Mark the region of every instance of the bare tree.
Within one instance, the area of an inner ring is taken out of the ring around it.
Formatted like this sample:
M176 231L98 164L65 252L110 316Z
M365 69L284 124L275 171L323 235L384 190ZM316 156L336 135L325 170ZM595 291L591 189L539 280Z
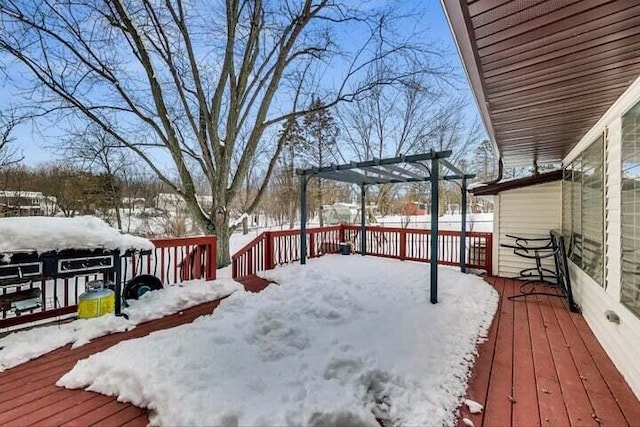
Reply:
M416 75L406 79L399 88L379 87L372 90L370 95L352 103L341 105L338 111L338 119L341 131L342 145L340 151L341 156L346 159L356 157L361 160L369 160L374 158L393 157L403 154L411 154L425 149L425 142L437 124L439 113L437 105L448 96L440 89L439 83L447 76L440 74L435 76L431 75ZM397 186L384 185L369 193L369 197L374 197L383 214L389 213L392 198L401 189ZM378 66L372 71L377 75L382 76L392 71L392 65Z
M413 41L413 35L392 31L397 24L390 9L356 10L349 1L311 0L227 0L219 6L204 6L199 2L176 0L151 1L93 0L62 1L46 0L3 0L0 4L0 49L23 65L25 78L31 78L41 114L55 112L87 119L142 159L167 186L183 198L203 232L218 234L220 267L229 264L229 208L238 198L244 179L263 139L268 139L272 127L291 117L308 114L307 101L296 104L293 100L321 73L330 68L333 87L327 87L323 109L360 97L377 86L394 84L412 75L432 71L431 56ZM283 146L276 143L267 157L264 178L246 211L251 213L259 203ZM205 211L196 198L195 173L205 176L214 200L212 209ZM395 72L372 78L365 73L371 65L383 60L395 63ZM169 159L175 167L175 178L157 163L158 157ZM357 31L358 38L337 37L338 31ZM239 151L239 161L232 160Z
M15 128L21 121L21 120L12 113L6 114L0 113L0 169L20 162L23 160L23 156L19 154L18 150L10 145L14 139L11 135Z
M92 173L104 173L104 180L107 187L105 190L112 195L109 199L115 213L116 223L119 230L123 230L123 225L121 213L122 195L120 181L126 168L132 163L124 153L122 145L108 133L98 126L92 124L81 130L71 133L69 137L65 138L61 148L64 155L67 159L77 162L79 167Z

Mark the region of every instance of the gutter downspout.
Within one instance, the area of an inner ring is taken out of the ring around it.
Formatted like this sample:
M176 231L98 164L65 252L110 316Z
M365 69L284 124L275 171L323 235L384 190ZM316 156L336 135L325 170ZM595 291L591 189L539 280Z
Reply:
M497 183L501 181L503 177L503 171L504 167L502 158L500 158L498 164L498 175L495 179L485 182L481 183L487 185L491 185Z

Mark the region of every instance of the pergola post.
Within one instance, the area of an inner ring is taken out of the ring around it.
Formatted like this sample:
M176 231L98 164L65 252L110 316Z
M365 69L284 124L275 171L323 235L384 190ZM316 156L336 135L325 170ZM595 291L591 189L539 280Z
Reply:
M430 301L433 305L437 303L438 273L438 220L439 206L438 202L439 188L439 166L437 157L431 160L430 183L431 181L431 219L430 242Z
M366 215L365 211L366 205L366 187L364 183L361 186L361 227L360 231L361 237L361 245L360 243L361 251L361 255L364 256L366 255Z
M463 176L462 180L461 191L462 191L461 198L461 212L462 216L461 221L460 251L460 266L461 272L466 273L466 226L467 204L467 178Z
M307 186L308 178L304 175L300 175L300 215L301 220L300 231L300 264L306 264L307 240L306 230L307 208L307 202L306 198L307 194Z

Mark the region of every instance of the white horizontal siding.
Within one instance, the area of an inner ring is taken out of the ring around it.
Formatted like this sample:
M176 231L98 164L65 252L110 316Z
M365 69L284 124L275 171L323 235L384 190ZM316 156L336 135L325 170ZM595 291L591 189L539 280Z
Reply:
M619 303L619 296L612 296L574 264L569 261L573 293L576 301L580 306L584 317L594 334L621 373L636 395L640 397L640 364L636 361L640 353L640 321L632 313ZM619 325L608 321L604 315L608 309L618 314L621 320Z
M513 244L514 240L505 236L514 235L529 238L548 237L551 229L561 230L561 208L562 204L561 193L561 181L557 181L523 188L505 191L499 194L498 226L497 228L498 244ZM536 266L534 261L515 255L513 249L497 246L497 267L498 275L505 277L516 277L522 269ZM553 258L548 258L542 264L554 271Z
M588 133L582 139L563 161L564 166L568 164L600 134L606 130L607 134L606 171L606 278L607 288L603 289L570 261L571 278L577 303L581 306L583 315L593 332L635 393L640 399L640 364L636 361L640 353L640 319L620 303L621 275L621 152L622 145L621 124L621 116L640 100L640 77L614 104ZM606 320L605 313L608 309L614 312L620 317L620 325Z

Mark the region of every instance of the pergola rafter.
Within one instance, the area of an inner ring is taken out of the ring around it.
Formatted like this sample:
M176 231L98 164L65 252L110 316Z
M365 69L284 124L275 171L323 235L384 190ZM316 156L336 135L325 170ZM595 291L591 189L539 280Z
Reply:
M431 182L431 219L430 242L430 301L435 304L437 300L438 218L438 193L440 180L459 180L462 193L462 212L460 254L460 267L463 273L466 269L466 202L467 180L476 175L466 174L446 159L452 154L451 150L438 152L433 150L427 153L401 156L383 159L375 159L367 161L295 170L300 177L301 195L300 263L305 265L307 252L306 229L307 205L306 200L307 184L309 179L313 177L354 184L360 186L361 192L361 212L360 251L362 256L366 255L365 198L367 186L386 184L425 182ZM440 165L448 170L448 174L440 176ZM430 162L429 166L422 162Z

